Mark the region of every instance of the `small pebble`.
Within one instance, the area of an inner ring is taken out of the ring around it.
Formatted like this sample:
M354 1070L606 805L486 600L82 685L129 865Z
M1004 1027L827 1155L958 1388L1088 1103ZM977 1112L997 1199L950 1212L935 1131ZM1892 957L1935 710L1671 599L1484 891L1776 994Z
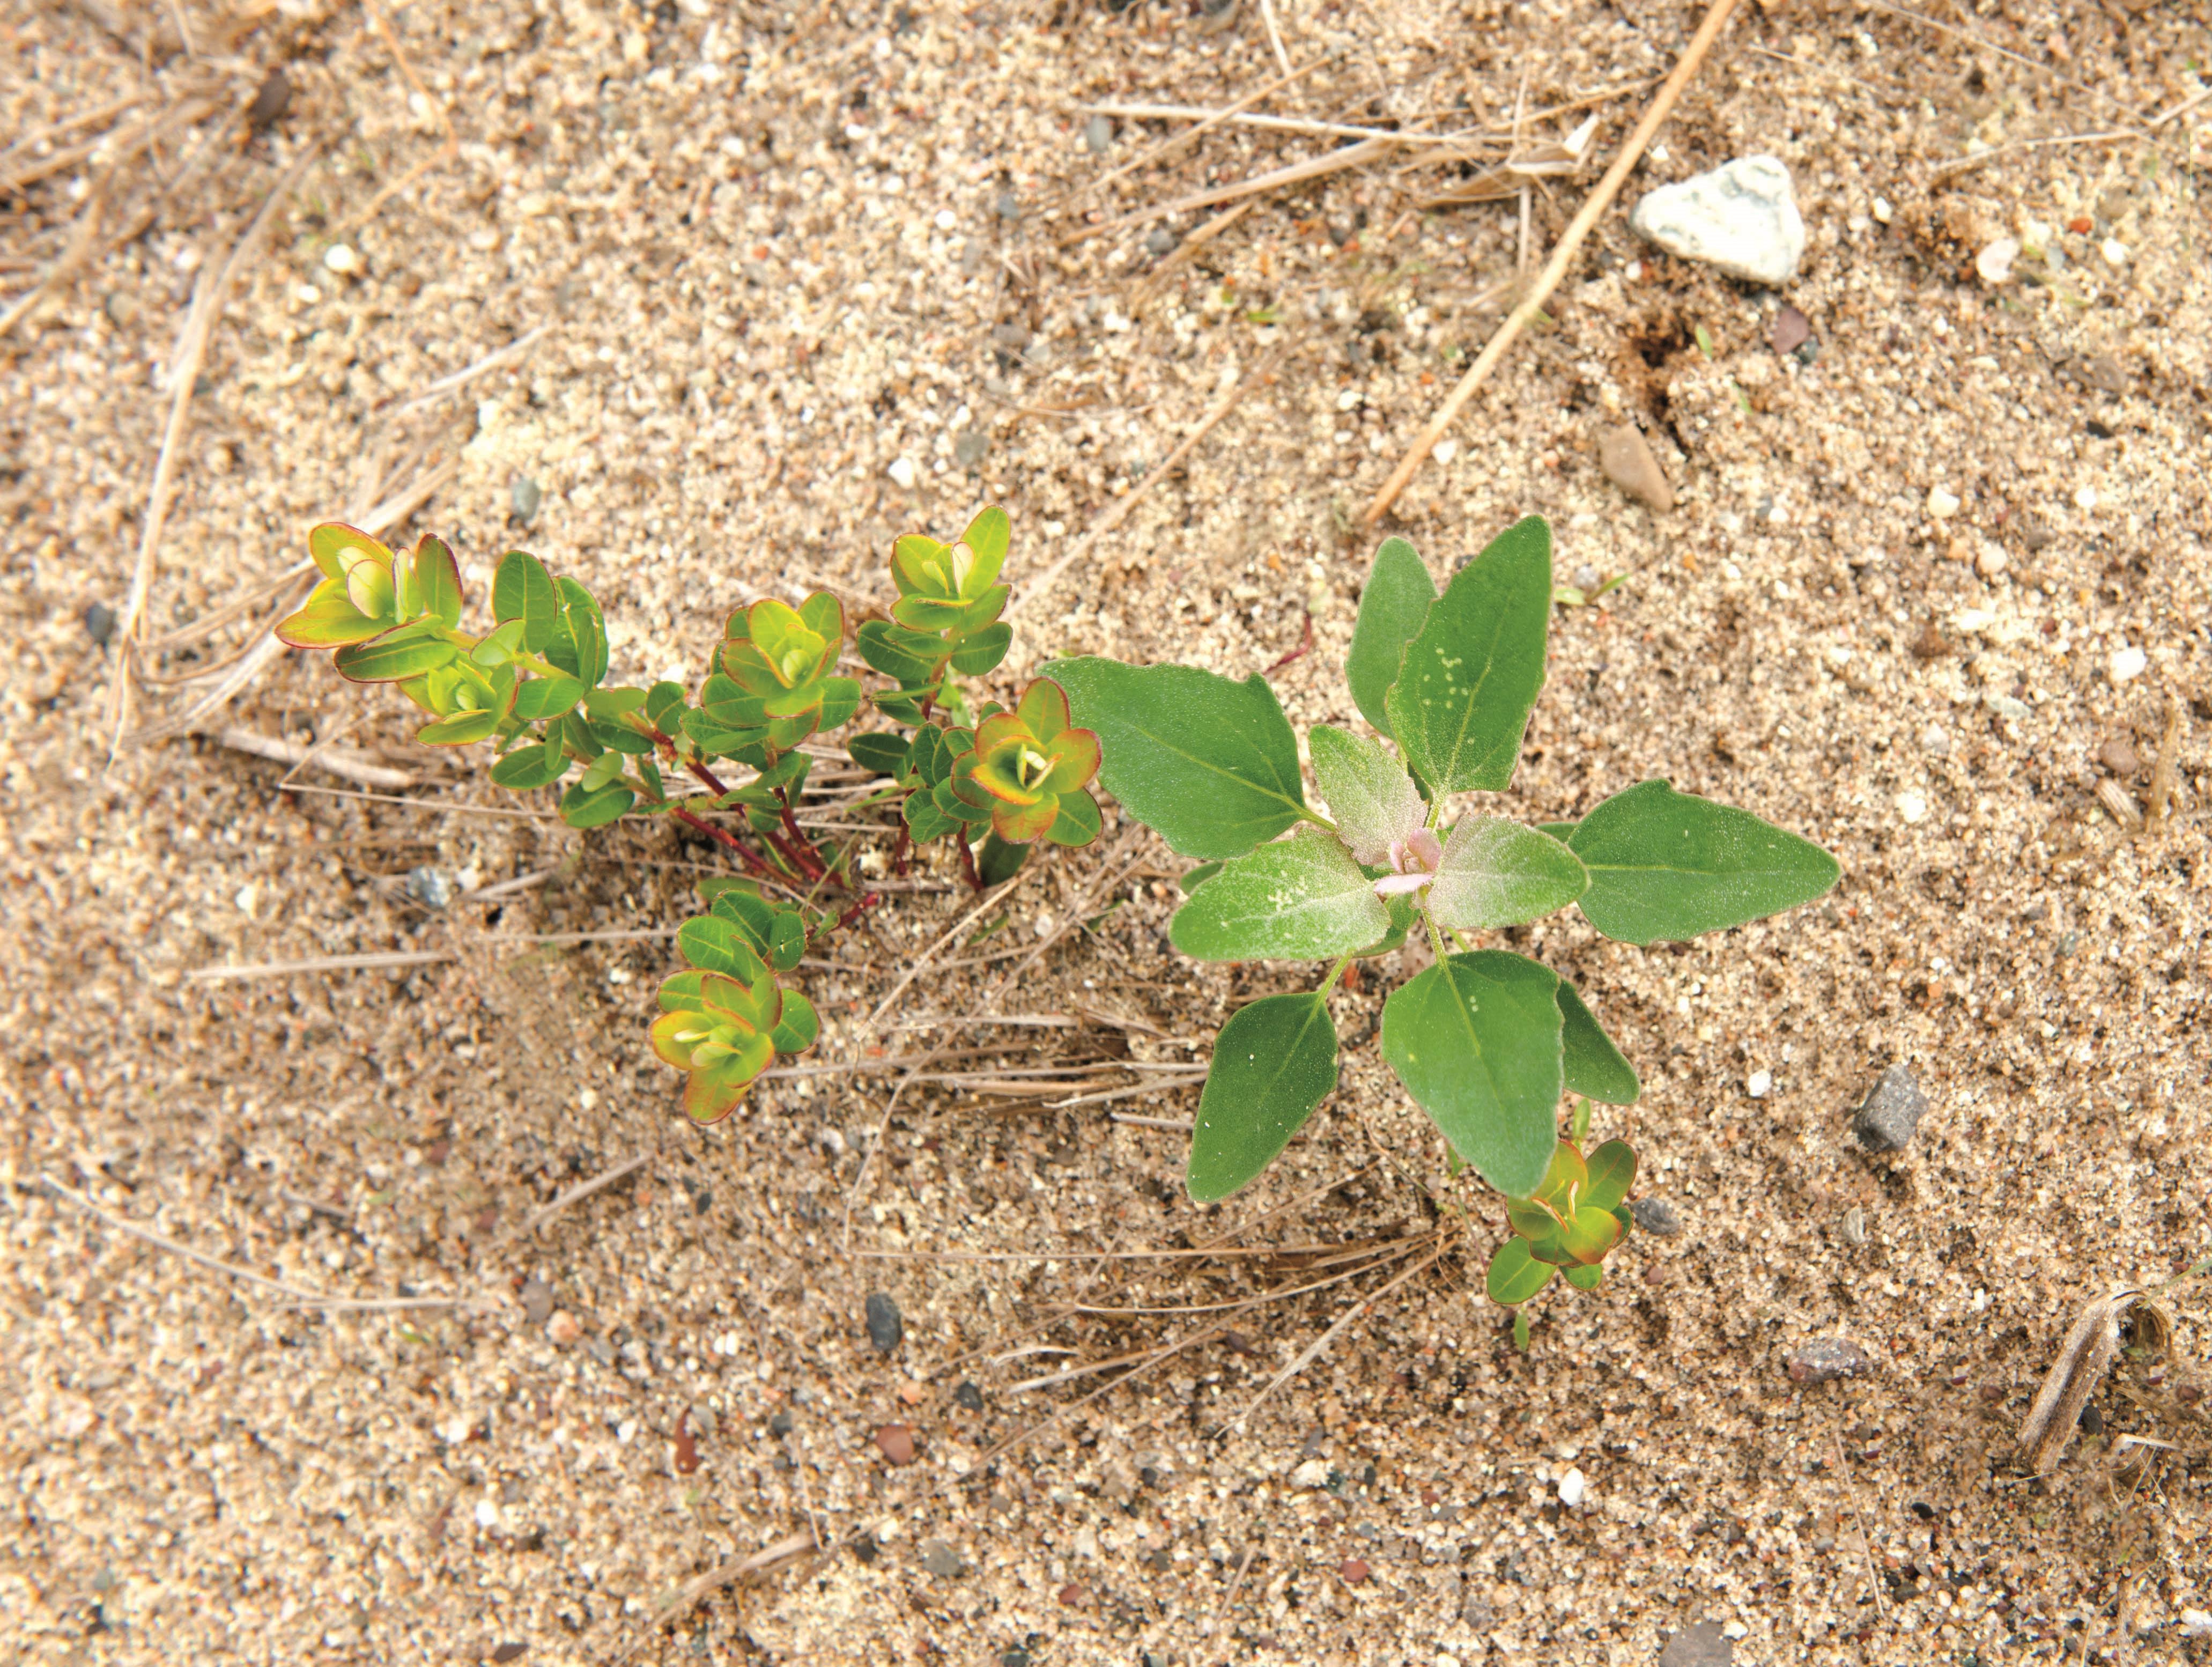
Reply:
M407 895L427 908L441 910L451 903L459 889L456 877L449 872L431 866L421 866L410 870L404 883Z
M1861 1346L1847 1338L1832 1336L1811 1339L1790 1355L1787 1363L1787 1372L1792 1381L1803 1386L1862 1376L1871 1368L1871 1360Z
M984 1408L984 1400L979 1387L971 1380L964 1380L954 1390L954 1400L958 1406L971 1412L981 1412Z
M889 466L887 472L893 482L903 490L911 490L916 480L916 466L910 459L902 456L895 459Z
M1632 1219L1639 1229L1658 1237L1667 1238L1679 1237L1684 1230L1679 1212L1669 1202L1657 1198L1632 1200L1628 1206Z
M2102 743L2096 753L2097 761L2113 775L2122 777L2133 777L2142 769L2142 761L2136 748L2125 738L2113 737Z
M2014 263L2021 252L2021 246L2016 239L2001 238L1983 247L1976 258L1976 271L1985 283L1993 285L2000 285L2010 281Z
M991 444L988 435L980 430L971 429L958 435L955 440L955 459L962 467L972 470L979 466L988 454Z
M1571 1468L1559 1481L1556 1489L1560 1504L1571 1509L1580 1507L1587 1495L1587 1480L1578 1468Z
M1773 1080L1771 1072L1762 1069L1750 1073L1746 1083L1746 1092L1752 1098L1765 1098L1772 1089Z
M567 1346L575 1343L582 1335L581 1327L574 1317L567 1311L562 1310L553 1313L546 1326L546 1334L550 1341L558 1345Z
M526 1323L534 1327L544 1324L552 1314L554 1295L552 1287L542 1278L533 1276L525 1281L520 1293Z
M533 520L542 502L543 492L539 484L532 477L522 476L514 479L510 490L511 511L515 520L526 526Z
M1810 339L1812 334L1808 318L1794 305L1784 304L1778 312L1770 330L1770 343L1778 354L1792 354Z
M963 1572L964 1565L958 1554L945 1541L933 1539L921 1542L921 1559L923 1568L933 1575L943 1578L956 1578Z
M781 1437L789 1435L794 1427L795 1415L787 1408L782 1408L772 1415L769 1423L769 1428L772 1435Z
M128 328L135 322L138 315L137 303L129 293L119 289L109 291L103 300L103 307L111 323L118 328Z
M1736 158L1714 170L1646 192L1632 212L1630 224L1634 232L1680 259L1701 262L1726 274L1755 283L1778 286L1796 276L1807 239L1786 166L1771 155Z
M1179 240L1176 234L1164 228L1156 228L1146 235L1145 246L1149 253L1156 257L1166 256L1176 248Z
M257 131L267 129L281 119L288 110L291 97L291 87L284 69L278 67L270 72L249 104L246 114L249 127Z
M1932 487L1927 496L1927 511L1931 517L1939 520L1948 520L1956 515L1961 505L1961 501L1957 496L1941 487Z
M2100 501L2096 490L2093 485L2084 484L2077 490L2074 496L2073 501L2076 508L2085 513L2093 512Z
M1115 134L1114 125L1109 119L1102 114L1091 117L1084 126L1084 142L1093 155L1103 155L1111 147Z
M1458 449L1457 442L1450 438L1445 438L1436 441L1431 449L1431 458L1438 464L1448 464L1456 456Z
M343 243L334 243L325 249L322 257L322 263L327 271L341 276L351 274L358 269L358 257L351 246Z
M1933 755L1942 756L1948 753L1951 743L1948 733L1938 725L1927 729L1919 739L1923 750Z
M906 1466L915 1462L915 1448L911 1430L904 1424L891 1424L879 1427L875 1435L877 1445L888 1460L895 1466Z
M939 210L934 217L934 223L938 230L947 232L956 229L958 224L958 217L953 210L947 209Z
M1574 586L1586 593L1596 590L1602 584L1602 576L1597 567L1584 562L1575 569L1572 577Z
M1895 808L1900 819L1909 825L1916 825L1924 820L1928 812L1928 803L1925 794L1915 789L1907 789L1898 794L1894 800Z
M1851 1131L1868 1152L1884 1153L1900 1150L1910 1141L1928 1107L1927 1099L1909 1068L1899 1063L1886 1068L1854 1116Z
M1975 565L1977 572L1984 579L1993 579L2002 575L2008 565L2008 557L2002 548L1993 544L1984 545L1976 559Z
M1364 1584L1369 1578L1370 1572L1369 1565L1363 1560L1355 1557L1345 1559L1339 1567L1341 1577L1348 1585Z
M1600 437L1600 462L1604 473L1625 493L1662 512L1672 510L1675 502L1674 493L1642 431L1632 423L1608 428Z
M2124 266L2129 258L2129 251L2126 246L2118 240L2107 238L2101 245L2100 252L2106 263L2116 269Z
M1001 219L1010 222L1019 220L1022 211L1019 199L1013 192L1003 192L996 200L995 211Z
M84 630L94 645L105 648L112 638L116 624L116 617L112 610L104 603L95 602L87 606L81 616Z
M870 1341L879 1353L888 1354L896 1349L903 1337L902 1317L894 1299L885 1292L869 1293L865 1305L866 1331Z
M2127 646L2114 651L2110 657L2108 666L2111 680L2116 684L2123 684L2142 675L2147 667L2147 654L2142 648Z

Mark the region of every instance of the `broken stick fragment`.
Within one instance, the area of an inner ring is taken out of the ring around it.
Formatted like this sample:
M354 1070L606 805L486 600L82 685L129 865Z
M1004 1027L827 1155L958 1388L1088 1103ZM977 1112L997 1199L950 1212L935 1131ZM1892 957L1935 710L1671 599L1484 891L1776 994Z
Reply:
M2054 1468L2079 1422L2085 1402L2110 1369L2118 1349L2120 1318L2142 1294L2137 1289L2123 1287L2087 1301L2075 1320L2021 1428L2018 1444L2031 1469L2039 1476Z

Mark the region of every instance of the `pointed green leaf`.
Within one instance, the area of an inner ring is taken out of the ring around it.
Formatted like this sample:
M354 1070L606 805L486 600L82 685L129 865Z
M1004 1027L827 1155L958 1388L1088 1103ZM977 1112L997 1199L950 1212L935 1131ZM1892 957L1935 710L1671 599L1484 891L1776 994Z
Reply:
M1527 1196L1542 1182L1557 1142L1556 1112L1561 1090L1560 1025L1556 975L1536 963L1502 951L1455 954L1425 970L1392 993L1386 1002L1382 1027L1383 1053L1412 1096L1431 1117L1455 1152L1507 1196Z
M391 551L372 535L342 523L325 523L312 528L308 539L311 557L326 578L342 581L353 567L365 558L387 563Z
M414 554L413 581L417 602L422 611L448 630L458 629L465 595L458 566L449 547L441 540L427 533L421 538Z
M495 710L472 710L460 712L426 725L416 732L415 739L427 745L459 745L482 740L496 733L502 715Z
M1575 988L1563 977L1559 985L1558 1001L1562 1015L1563 1080L1566 1092L1608 1104L1632 1105L1640 1095L1640 1082L1636 1072L1603 1030Z
M1552 604L1550 529L1540 517L1530 516L1504 532L1452 579L1409 645L1386 702L1395 736L1412 768L1439 794L1474 789L1501 791L1509 787L1531 708L1544 681L1546 644Z
M1437 594L1433 581L1414 547L1403 538L1391 538L1378 548L1360 603L1346 663L1346 678L1361 714L1386 737L1394 733L1385 697L1398 678L1406 648L1419 631Z
M1545 834L1500 818L1469 815L1453 828L1429 893L1429 908L1441 924L1470 931L1526 923L1563 907L1583 893L1589 878L1571 849Z
M1486 1273L1486 1290L1492 1300L1505 1306L1517 1306L1538 1294L1553 1276L1554 1268L1534 1260L1527 1241L1516 1237L1505 1241L1494 1254Z
M501 623L520 619L523 624L523 645L532 653L542 654L550 645L560 628L560 593L543 564L532 553L513 550L502 557L495 574L492 594L495 616Z
M532 678L521 684L516 693L513 714L525 721L536 721L558 717L574 707L585 693L584 684L575 678L564 673L550 677Z
M1358 862L1370 866L1389 866L1394 844L1401 846L1425 826L1428 808L1403 764L1384 746L1326 724L1316 724L1309 733L1309 748L1317 784L1341 838Z
M1324 999L1318 992L1265 996L1238 1009L1218 1034L1194 1126L1186 1184L1192 1197L1203 1202L1226 1197L1260 1175L1337 1083L1337 1036Z
M1610 938L1639 946L1662 940L1680 940L1747 923L1817 898L1832 888L1841 872L1836 859L1823 849L1744 811L1675 791L1662 779L1640 783L1602 802L1580 820L1568 843L1590 873L1590 885L1578 903L1591 923Z
M1001 506L991 505L977 513L960 538L977 557L963 590L971 595L991 585L1000 571L1010 546L1011 532L1010 518Z
M1390 925L1389 912L1352 856L1331 833L1310 824L1299 826L1290 837L1226 861L1221 872L1200 887L1174 916L1170 931L1176 948L1198 960L1317 958L1356 952L1383 935Z
M880 776L897 777L904 771L911 749L910 739L889 732L875 732L851 736L847 741L848 755L862 768Z
M608 645L603 617L596 601L580 583L563 576L555 582L562 603L560 628L547 648L547 659L575 678L586 688L595 688L605 677L608 663Z
M1633 1183L1637 1166L1635 1153L1625 1141L1613 1141L1603 1143L1590 1153L1588 1160L1589 1177L1581 1195L1581 1202L1609 1213L1623 1202Z
M1279 834L1302 817L1304 795L1295 738L1272 688L1257 674L1240 683L1196 668L1173 665L1138 667L1101 658L1087 657L1051 663L1041 673L1058 683L1068 697L1075 724L1097 733L1104 751L1099 781L1137 819L1155 829L1178 854L1200 858L1235 856Z

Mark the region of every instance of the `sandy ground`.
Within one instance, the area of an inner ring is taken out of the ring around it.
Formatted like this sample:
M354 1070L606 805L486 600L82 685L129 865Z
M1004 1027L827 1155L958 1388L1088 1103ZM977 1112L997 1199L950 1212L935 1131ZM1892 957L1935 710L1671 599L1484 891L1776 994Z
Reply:
M407 745L396 701L289 656L203 727L331 739L416 773L425 808L188 738L128 748L106 770L113 648L86 610L121 609L170 405L171 361L195 296L284 169L320 148L210 338L161 541L139 659L152 676L190 677L253 640L257 610L161 642L278 577L314 521L434 488L398 531L436 529L477 581L526 541L595 587L611 621L617 678L696 672L723 611L761 591L879 599L897 531L952 532L987 500L1014 518L1017 571L1041 572L1231 390L1262 371L1234 411L1021 616L994 687L1058 651L1270 666L1296 722L1351 718L1338 667L1373 537L1352 524L1509 293L1522 237L1512 202L1419 213L1436 170L1398 156L1273 193L1197 249L1084 225L1320 153L1332 139L1224 129L1166 162L1093 187L1173 125L1122 122L1102 155L1073 105L1092 97L1221 105L1278 73L1255 0L1210 18L1196 7L3 9L0 126L47 158L205 87L211 113L117 169L82 271L16 327L0 380L5 521L3 1655L30 1661L1645 1662L1700 1621L1741 1662L2204 1660L2183 1612L2212 1608L2202 1290L2175 1293L2169 1361L2129 1358L2094 1397L2095 1432L2041 1483L2022 1479L2009 1443L2087 1293L2164 1278L2205 1251L2207 106L2203 8L2106 3L1954 7L1931 22L1886 5L1749 7L1653 148L1631 195L1741 153L1790 165L1810 232L1785 297L1655 256L1609 214L1548 311L1392 522L1443 573L1511 517L1553 519L1563 576L1626 575L1600 605L1566 610L1517 786L1531 818L1570 816L1647 776L1741 804L1835 849L1845 879L1825 904L1715 940L1640 952L1598 940L1577 916L1516 935L1577 979L1643 1070L1646 1098L1601 1115L1685 1231L1638 1235L1596 1296L1538 1305L1533 1349L1515 1353L1479 1275L1498 1228L1395 1087L1373 1035L1384 993L1419 963L1401 955L1334 1006L1349 1045L1342 1088L1261 1183L1223 1208L1193 1207L1179 1187L1183 1136L1109 1120L1188 1116L1191 1091L1067 1110L918 1087L870 1152L903 1051L1005 1042L992 1067L1190 1058L1233 1002L1306 970L1194 969L1165 952L1176 863L1112 812L1095 851L1043 867L1015 895L1005 937L940 958L885 1023L976 1014L1075 1016L1076 1026L869 1031L909 958L969 907L937 869L808 971L830 1021L817 1062L870 1068L767 1085L743 1116L705 1133L678 1116L642 1016L712 847L659 825L580 837ZM1340 55L1267 108L1352 125L1507 125L1610 91L1601 159L1697 15L1682 5L1278 4L1285 47ZM45 271L100 190L99 154L13 188L0 207L9 294ZM1874 1158L1847 1134L1878 1072L1904 1062L1932 1108L1903 1153ZM1681 498L1674 512L1632 503L1599 470L1607 424L1642 423ZM189 1262L122 1232L126 1222L322 1297L459 1306L323 1306ZM1842 1335L1873 1362L1866 1376L1800 1387L1784 1361L1810 1338ZM404 967L224 982L209 967L417 952ZM700 1596L686 1583L797 1535L817 1554ZM413 868L441 867L497 898L426 910L405 893ZM1588 186L1553 179L1532 201L1539 259ZM1974 256L2002 234L2051 252L1991 285ZM176 713L205 684L138 686L133 722ZM2136 830L2172 725L2172 811ZM273 65L292 97L271 124L240 113ZM1090 1402L1121 1368L1017 1385L1189 1345ZM622 1180L534 1225L576 1183L641 1159ZM903 1338L871 1344L864 1299L892 1297ZM1343 1329L1266 1403L1261 1388L1335 1323ZM1771 344L1786 300L1818 353ZM509 518L518 477L544 501L526 533ZM442 392L438 383L526 336L520 351Z

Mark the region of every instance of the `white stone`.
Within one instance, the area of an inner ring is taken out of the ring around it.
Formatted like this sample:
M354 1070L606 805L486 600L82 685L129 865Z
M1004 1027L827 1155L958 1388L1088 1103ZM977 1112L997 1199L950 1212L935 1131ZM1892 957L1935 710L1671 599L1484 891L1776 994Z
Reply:
M490 1500L482 1500L477 1502L474 1508L475 1518L479 1526L487 1530L496 1529L499 1520L499 1513L497 1505Z
M1579 1507L1587 1495L1587 1480L1578 1468L1568 1469L1557 1483L1557 1492L1560 1503L1570 1509Z
M1933 518L1940 520L1951 519L1957 514L1961 505L1961 500L1954 494L1941 487L1932 487L1929 492L1926 504L1928 514Z
M2125 245L2116 239L2106 239L2101 246L2101 254L2108 265L2117 269L2124 266L2129 258L2129 252Z
M358 269L358 259L355 252L349 245L336 242L325 250L321 262L328 271L339 275L350 274Z
M1326 1483L1329 1472L1329 1466L1323 1459L1313 1458L1302 1463L1291 1473L1290 1480L1294 1487L1310 1489L1321 1488Z
M1995 578L2004 572L2008 564L2008 554L1999 546L1991 544L1985 545L1977 557L1975 565L1978 572L1984 578Z
M954 211L948 209L939 210L935 217L935 223L939 230L950 232L957 226L957 218Z
M2074 496L2074 502L2078 508L2085 512L2094 511L2097 507L2099 497L2094 486L2085 484L2077 490Z
M1771 1073L1761 1068L1750 1074L1746 1081L1747 1092L1753 1098L1765 1098L1772 1089L1772 1077Z
M1877 195L1873 200L1871 204L1874 219L1885 225L1891 223L1893 213L1893 207L1886 198Z
M1894 802L1899 818L1908 824L1917 824L1924 820L1928 812L1928 802L1924 794L1917 790L1907 789L1897 794Z
M2193 1608L2185 1608L2179 1611L2182 1635L2188 1638L2212 1636L2212 1612Z
M887 472L890 478L902 489L910 490L914 486L916 478L916 465L911 459L902 456L890 465Z
M1632 229L1673 254L1712 266L1726 274L1755 283L1778 285L1795 277L1807 239L1785 165L1771 155L1737 158L1718 168L1644 194L1631 215Z
M1991 242L1979 252L1976 259L1977 271L1984 282L1993 285L2003 284L2010 280L2014 262L2021 252L2021 246L2017 239L2002 238Z
M1455 457L1458 447L1455 440L1446 438L1438 441L1432 446L1431 454L1434 460L1440 464L1448 464Z
M2147 654L2140 647L2128 646L2114 651L2109 659L2109 672L2112 681L2117 684L2124 684L2142 674L2147 667Z

